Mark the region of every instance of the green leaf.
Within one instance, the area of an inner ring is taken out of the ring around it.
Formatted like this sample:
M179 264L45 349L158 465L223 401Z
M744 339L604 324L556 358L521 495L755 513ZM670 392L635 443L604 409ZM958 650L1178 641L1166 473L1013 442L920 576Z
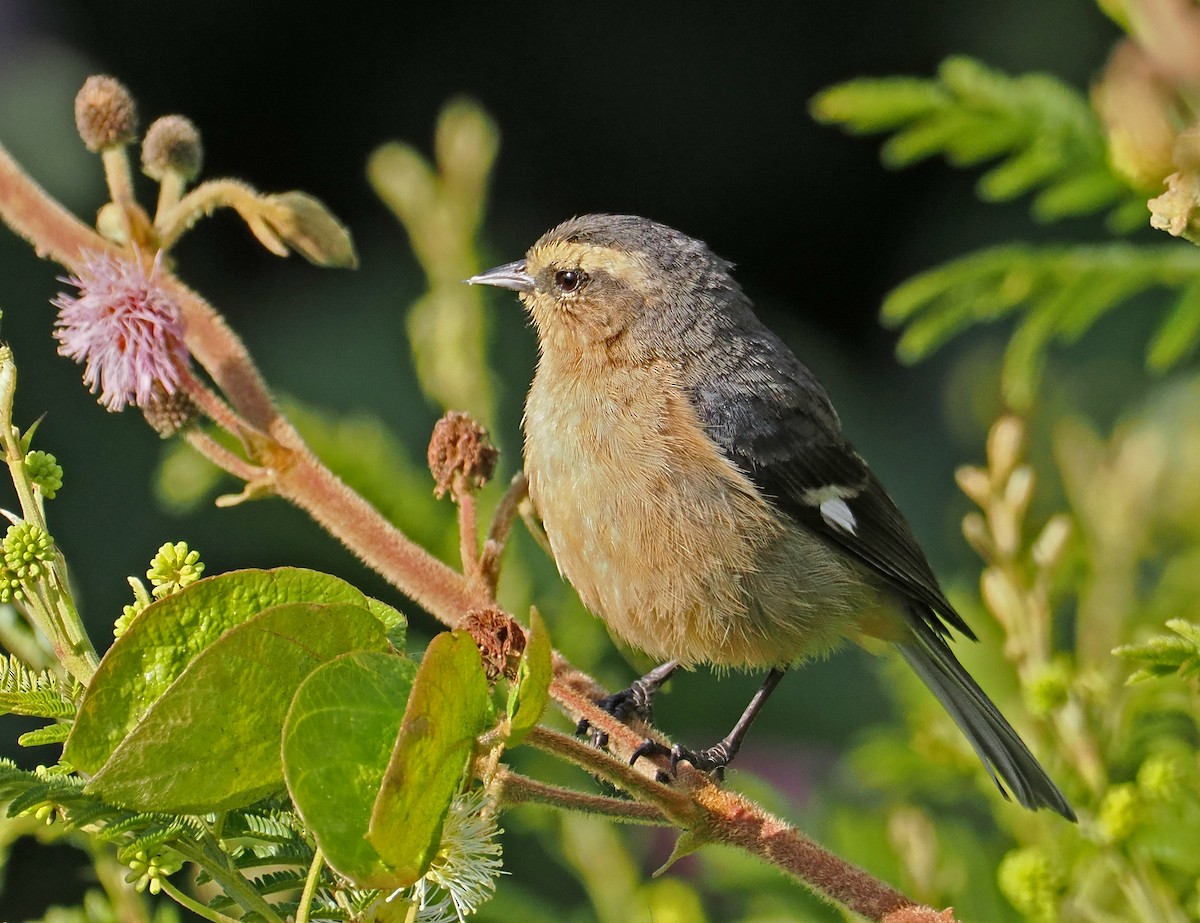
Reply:
M1031 209L1038 220L1050 220L1120 205L1139 196L1110 166L1104 134L1098 118L1083 93L1052 76L1040 74L1010 76L966 57L951 57L942 63L935 78L892 77L853 81L821 91L812 101L811 110L819 121L839 124L854 133L893 131L880 153L888 167L904 167L940 153L954 166L971 166L1000 156L1007 159L984 175L977 190L984 200L1007 200L1021 194L1038 191Z
M148 710L87 785L87 791L111 803L136 809L193 814L227 810L251 803L284 787L279 744L285 717L298 687L316 667L342 654L357 651L384 651L388 647L381 622L364 608L350 604L293 603L269 608L226 632L198 656Z
M1200 625L1180 619L1167 621L1166 626L1173 634L1158 635L1145 642L1118 647L1113 651L1115 655L1134 662L1140 666L1128 679L1130 684L1152 678L1179 674L1183 677L1200 676Z
M80 690L63 690L59 677L48 670L35 671L24 664L17 656L11 654L5 658L0 658L0 714L14 714L52 719L73 717L76 712L73 696Z
M536 609L532 608L530 619L530 625L525 648L518 670L516 682L512 684L507 705L507 713L510 723L510 730L507 742L509 747L518 745L537 724L549 700L549 689L552 676L551 645L544 623Z
M97 773L118 745L131 732L148 708L204 649L228 629L273 606L296 602L347 603L369 608L368 598L348 583L330 575L297 568L282 568L274 570L243 570L205 578L145 608L105 654L83 700L65 755L69 762L86 773Z
M439 845L443 823L451 803L462 787L463 776L474 753L477 736L487 728L492 717L486 679L476 644L466 632L439 633L431 642L421 662L384 780L371 814L367 840L395 870L395 886L405 886L416 881L426 871Z
M1126 184L1105 167L1097 166L1089 170L1066 176L1047 185L1045 189L1035 197L1032 206L1033 215L1038 220L1047 222L1063 218L1091 214L1119 201L1127 190Z
M1147 363L1150 368L1160 372L1169 369L1192 351L1200 340L1200 278L1183 288L1166 318L1152 339L1148 349Z
M330 866L362 887L395 887L392 870L366 838L374 804L391 757L418 666L406 657L368 652L342 656L314 670L296 692L283 729L282 760L287 787L302 818L311 829Z
M24 747L28 747L63 743L68 737L70 730L70 724L55 723L24 733L18 737L18 744Z
M944 107L951 100L946 91L924 79L896 77L883 79L858 78L822 91L810 101L810 112L817 121L828 124L839 124L856 133L873 133L892 129Z
M905 325L896 349L905 362L918 361L970 326L1015 313L1023 315L1007 350L1003 375L1006 398L1017 408L1027 408L1035 396L1050 345L1075 342L1106 314L1153 288L1183 290L1175 310L1170 313L1150 347L1151 368L1163 368L1182 357L1200 338L1200 257L1192 249L1175 246L1136 246L1122 243L1090 246L1040 247L1006 245L979 251L921 273L898 286L884 301L881 318L888 325Z

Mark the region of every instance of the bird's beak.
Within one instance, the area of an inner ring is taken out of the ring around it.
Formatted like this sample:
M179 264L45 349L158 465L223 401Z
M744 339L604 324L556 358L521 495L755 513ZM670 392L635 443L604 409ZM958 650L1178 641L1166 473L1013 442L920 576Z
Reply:
M531 292L535 286L535 279L526 272L526 260L523 259L499 266L473 276L465 280L469 284L482 284L512 290L521 293Z

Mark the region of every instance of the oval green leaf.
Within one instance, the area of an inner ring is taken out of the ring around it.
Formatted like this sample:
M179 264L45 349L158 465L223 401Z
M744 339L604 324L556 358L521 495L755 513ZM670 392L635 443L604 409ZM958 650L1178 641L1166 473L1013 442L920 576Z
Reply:
M387 654L364 652L342 656L313 671L297 691L284 724L282 744L283 769L287 787L300 814L314 834L330 866L362 887L392 887L392 870L366 839L372 810L392 753L418 666L409 659Z
M148 607L129 626L103 658L83 700L64 755L67 760L85 773L97 773L127 734L131 732L146 711L200 653L227 630L269 607L290 603L347 603L368 608L383 620L389 611L400 624L404 617L338 578L298 567L269 570L240 570L201 580ZM396 626L384 624L391 633Z
M517 746L537 724L549 700L549 691L552 675L551 644L543 621L535 606L530 612L530 629L527 635L526 645L518 670L517 679L511 688L507 706L510 728L507 746Z
M420 664L391 758L371 815L367 839L394 871L389 885L399 888L413 883L426 871L439 845L444 819L462 784L463 775L474 752L477 737L489 726L492 716L487 684L478 649L468 633L455 631L441 633L432 640Z
M268 608L226 632L189 664L175 682L158 698L87 785L86 791L116 805L135 809L197 814L242 807L283 788L280 743L284 720L298 687L315 668L342 654L362 650L385 651L388 647L382 623L365 608L344 603L326 604L295 603Z

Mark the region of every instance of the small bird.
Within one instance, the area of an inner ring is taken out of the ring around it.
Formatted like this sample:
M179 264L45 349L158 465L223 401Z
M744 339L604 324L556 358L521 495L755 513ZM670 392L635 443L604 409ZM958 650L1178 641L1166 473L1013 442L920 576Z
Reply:
M823 387L780 339L760 322L726 262L701 242L660 223L636 216L590 215L570 219L542 236L522 259L473 276L468 282L516 290L537 331L540 355L524 413L526 478L560 571L616 635L664 663L602 704L616 715L649 714L651 697L677 668L706 663L720 668L769 669L767 678L730 734L716 745L698 751L648 740L634 755L667 754L673 772L681 761L718 774L734 758L752 721L788 667L831 650L844 639L867 636L892 642L962 730L1001 791L1031 809L1046 807L1074 821L1067 800L1001 713L956 659L947 643L951 628L976 638L945 595L903 515L842 432L840 421Z

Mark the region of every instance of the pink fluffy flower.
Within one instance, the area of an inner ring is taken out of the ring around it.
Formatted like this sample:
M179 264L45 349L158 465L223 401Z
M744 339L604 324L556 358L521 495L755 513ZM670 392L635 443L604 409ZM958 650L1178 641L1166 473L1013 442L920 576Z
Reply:
M51 301L60 310L54 333L59 342L59 353L84 364L83 381L110 411L120 411L128 404L145 407L153 399L176 393L189 363L180 308L157 282L158 260L146 271L140 260L102 254L87 256L79 276L63 280L79 289L78 298L61 293Z

